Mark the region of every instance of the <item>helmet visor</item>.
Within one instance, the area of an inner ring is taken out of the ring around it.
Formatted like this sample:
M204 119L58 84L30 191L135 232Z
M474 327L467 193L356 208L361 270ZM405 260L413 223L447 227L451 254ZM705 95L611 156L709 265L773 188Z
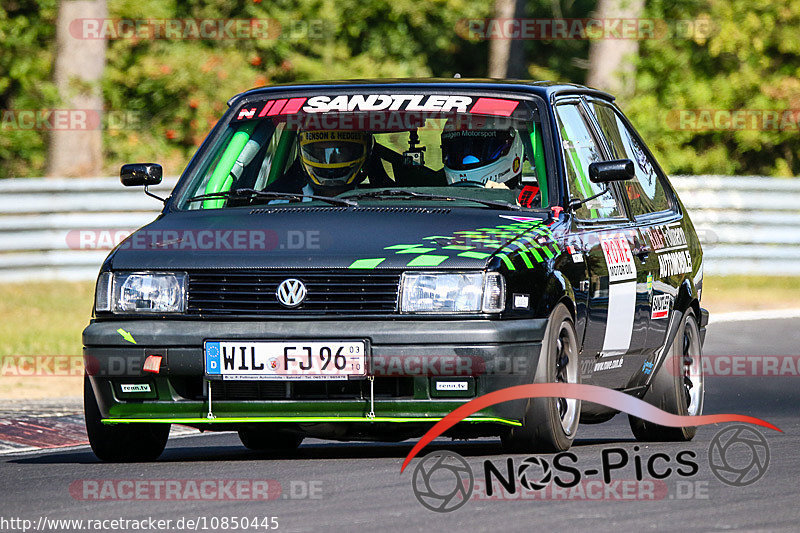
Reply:
M355 176L365 162L368 150L368 136L361 132L330 131L306 132L301 134L300 143L301 159L304 167L311 178L318 184L331 186L348 184Z
M301 146L302 155L306 162L316 167L325 168L332 168L351 165L356 161L361 159L365 156L366 148L364 144L352 142L330 141L308 143Z
M467 170L480 167L492 163L508 153L513 143L514 136L511 130L466 130L464 131L445 131L441 135L444 165L449 168L455 170Z

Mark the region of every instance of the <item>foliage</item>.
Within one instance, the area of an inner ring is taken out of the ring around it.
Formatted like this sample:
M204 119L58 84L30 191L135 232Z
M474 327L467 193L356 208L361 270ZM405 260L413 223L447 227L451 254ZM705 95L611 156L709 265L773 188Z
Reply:
M645 16L672 21L693 21L693 28L670 22L673 32L664 38L642 41L638 62L636 95L623 106L663 166L671 173L695 173L774 175L800 175L800 140L798 120L800 116L800 37L795 30L800 24L800 1L736 0L678 1L652 0L647 3ZM727 110L740 110L742 128L727 126ZM723 119L717 125L703 124L702 115L694 110L710 110L711 116ZM763 120L765 114L774 111L782 118L774 127ZM680 120L680 110L689 110L688 117L698 119L696 123ZM711 31L703 30L706 23Z
M187 19L267 19L269 38L189 39L111 38L103 87L107 118L104 134L106 169L110 175L124 162L154 160L164 163L166 174L179 174L198 144L222 114L228 97L255 86L307 80L426 76L452 77L457 71L464 77L485 77L489 42L471 39L462 31L464 19L491 17L492 3L466 0L267 0L110 0L110 19L158 20ZM634 95L620 102L668 172L800 175L799 140L796 119L791 131L682 129L674 121L679 110L800 110L800 0L773 3L768 0L646 0L645 16L664 22L669 32L661 38L641 40ZM59 103L51 81L57 0L3 0L0 16L0 110L53 108ZM530 77L582 83L586 79L589 40L530 40L525 45ZM8 129L0 123L0 177L43 175L45 162L47 131ZM527 18L584 18L594 10L597 0L527 1ZM712 22L713 32L688 34L675 20Z
M56 88L51 81L52 55L52 43L55 38L56 0L41 0L34 2L20 1L3 1L0 7L0 177L43 175L45 162L46 132L34 130L18 130L12 126L17 122L16 117L3 112L7 110L27 110L53 107L58 101Z

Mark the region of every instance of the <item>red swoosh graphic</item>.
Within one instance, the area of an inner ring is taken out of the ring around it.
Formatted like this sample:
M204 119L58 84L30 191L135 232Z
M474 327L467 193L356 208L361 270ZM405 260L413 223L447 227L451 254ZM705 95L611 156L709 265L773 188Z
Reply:
M519 399L549 397L577 399L603 405L611 408L663 426L674 427L699 426L727 422L743 422L757 425L782 432L779 428L761 419L745 415L725 414L690 416L675 415L662 410L644 401L622 392L594 385L559 383L541 383L515 386L492 392L474 399L454 410L433 426L410 451L401 468L401 474L414 457L429 443L458 422L480 410L498 403Z

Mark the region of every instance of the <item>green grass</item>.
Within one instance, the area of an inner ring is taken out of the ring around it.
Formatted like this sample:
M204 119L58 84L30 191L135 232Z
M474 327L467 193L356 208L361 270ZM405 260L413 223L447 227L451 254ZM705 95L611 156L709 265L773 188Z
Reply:
M94 282L42 282L44 283L0 284L0 356L13 355L78 355L82 354L81 332L88 323L91 315Z
M702 297L702 305L712 312L800 307L800 277L782 276L705 276Z

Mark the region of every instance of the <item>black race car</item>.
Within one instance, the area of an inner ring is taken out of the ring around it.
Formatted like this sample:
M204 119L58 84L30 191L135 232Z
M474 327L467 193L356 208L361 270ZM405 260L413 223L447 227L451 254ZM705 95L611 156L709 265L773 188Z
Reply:
M690 219L658 163L608 94L578 85L452 80L394 80L289 85L255 89L231 98L228 110L190 162L156 220L129 237L104 261L97 283L94 316L84 333L86 422L92 449L102 460L150 460L162 453L171 423L211 430L235 430L249 449L276 450L297 447L303 438L401 440L420 435L458 406L478 396L510 386L538 382L588 383L622 390L675 414L698 415L703 405L701 351L708 315L700 306L703 272L701 247ZM501 403L466 418L447 434L460 437L499 435L510 450L557 451L569 448L580 424L606 421L617 413L602 406L560 397ZM665 428L631 417L635 437L648 440L689 440L695 428ZM123 185L146 187L161 182L161 166L135 163L121 168Z

